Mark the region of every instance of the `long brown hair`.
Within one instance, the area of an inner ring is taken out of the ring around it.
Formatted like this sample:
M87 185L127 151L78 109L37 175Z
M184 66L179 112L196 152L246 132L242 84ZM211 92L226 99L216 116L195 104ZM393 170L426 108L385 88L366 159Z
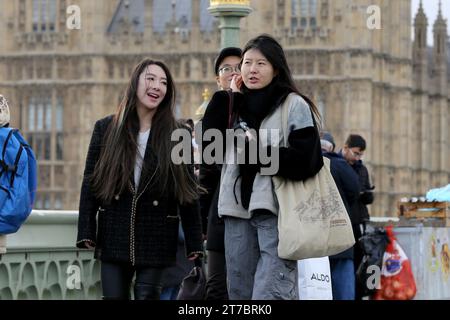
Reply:
M167 92L152 118L150 146L158 158L158 167L154 181L158 183L158 189L162 192L171 192L180 203L189 203L198 198L198 186L194 177L190 174L187 165L175 165L171 160L171 151L175 143L171 141L171 133L180 126L175 119L173 110L175 105L176 93L174 82L169 70L163 62L145 59L134 68L124 96L106 132L103 142L103 147L92 177L91 183L97 198L109 204L114 196L123 192L128 186L132 178L132 173L136 158L137 146L137 137L139 130L139 120L137 112L137 105L138 101L137 94L139 78L149 65L157 65L164 70L167 80Z

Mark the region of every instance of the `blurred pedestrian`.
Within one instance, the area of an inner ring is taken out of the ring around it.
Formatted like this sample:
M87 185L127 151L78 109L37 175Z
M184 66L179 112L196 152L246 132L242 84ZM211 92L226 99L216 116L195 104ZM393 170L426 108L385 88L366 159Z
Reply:
M330 160L330 170L344 204L348 212L358 198L359 194L359 181L356 173L341 155L334 152L335 146L334 138L330 133L324 132L321 137L321 142L322 154ZM355 272L353 260L353 246L343 252L329 257L332 286L332 294L334 300L355 300Z
M366 224L370 219L367 205L373 203L374 199L373 191L375 187L371 185L368 171L362 160L366 146L366 142L364 138L357 134L350 134L346 140L343 148L340 153L351 166L359 177L359 184L360 192L358 197L354 204L350 208L350 215L354 234L356 241L365 233ZM354 267L356 271L362 260L363 255L362 249L356 245L354 247ZM362 299L362 289L356 282L356 299Z
M226 269L224 239L224 224L223 219L218 217L218 199L219 193L221 164L216 164L208 165L204 161L200 167L200 180L202 185L207 189L208 193L201 196L201 206L203 221L208 221L203 225L207 226L207 233L206 249L208 250L207 261L208 274L207 279L206 300L224 300L228 299L226 283ZM221 96L226 100L229 94L225 91L230 89L230 85L233 77L240 74L239 66L241 61L241 57L242 49L235 47L226 47L220 51L215 60L215 68L216 80L219 90L216 94ZM228 106L219 105L223 108L222 112L215 114L208 112L208 117L203 119L202 123L203 133L210 129L217 129L221 130L224 136L228 120ZM207 109L216 109L217 99L213 99L208 105ZM208 142L203 142L203 150L208 146ZM221 124L216 127L217 123Z
M35 155L30 145L22 135L18 129L9 127L10 117L10 113L8 102L4 96L0 94L0 148L1 152L0 159L0 254L6 253L6 235L17 232L22 225L30 215L34 204L37 187L37 163Z

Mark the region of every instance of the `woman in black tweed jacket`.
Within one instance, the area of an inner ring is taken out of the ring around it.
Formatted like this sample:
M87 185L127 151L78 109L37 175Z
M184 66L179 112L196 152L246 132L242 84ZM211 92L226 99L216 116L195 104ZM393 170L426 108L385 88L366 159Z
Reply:
M134 69L124 98L115 115L107 117L96 122L87 156L81 192L79 212L77 247L91 249L95 248L95 257L102 261L101 274L104 299L128 299L132 277L136 274L134 293L135 299L158 299L161 291L161 278L163 269L174 264L176 255L179 217L185 233L187 257L193 260L202 255L201 224L198 201L198 187L193 172L193 166L184 164L176 165L171 158L171 152L175 142L170 141L173 130L180 128L174 117L173 109L175 98L175 88L170 72L162 62L145 59Z

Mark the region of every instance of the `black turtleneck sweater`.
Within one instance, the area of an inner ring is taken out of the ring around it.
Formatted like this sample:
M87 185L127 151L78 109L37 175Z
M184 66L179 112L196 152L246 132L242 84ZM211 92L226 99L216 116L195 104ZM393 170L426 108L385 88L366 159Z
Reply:
M244 88L243 91L244 98L243 103L237 106L238 117L242 120L246 122L249 127L255 129L257 134L261 124L264 119L277 108L290 92L290 90L286 88L281 88L272 82L272 83L262 89L252 90ZM248 209L254 180L256 175L259 171L261 166L260 164L249 164L249 155L250 153L249 146L247 143L245 152L246 158L246 164L240 164L241 192L241 198L242 204L245 209Z

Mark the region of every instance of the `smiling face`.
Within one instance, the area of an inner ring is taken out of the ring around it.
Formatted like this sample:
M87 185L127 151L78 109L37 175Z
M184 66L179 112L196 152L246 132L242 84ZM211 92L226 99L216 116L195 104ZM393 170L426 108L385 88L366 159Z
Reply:
M143 109L147 111L155 111L159 105L163 100L166 94L167 90L167 78L166 74L163 69L159 65L151 64L143 71L139 77L137 92L138 104L138 109Z
M244 55L242 64L241 68L241 72L244 84L249 89L261 89L269 85L276 74L274 69L272 65L261 52L260 50L256 49L249 49Z

